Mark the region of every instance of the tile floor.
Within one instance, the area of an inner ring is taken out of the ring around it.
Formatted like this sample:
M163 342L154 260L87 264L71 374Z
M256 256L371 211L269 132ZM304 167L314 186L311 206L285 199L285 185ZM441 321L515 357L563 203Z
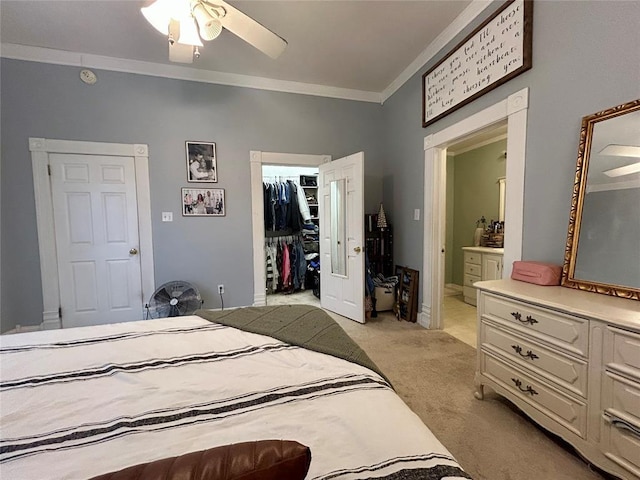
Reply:
M477 347L477 330L476 307L464 302L462 293L454 295L449 295L444 297L443 312L444 310L444 331L454 337L475 348Z

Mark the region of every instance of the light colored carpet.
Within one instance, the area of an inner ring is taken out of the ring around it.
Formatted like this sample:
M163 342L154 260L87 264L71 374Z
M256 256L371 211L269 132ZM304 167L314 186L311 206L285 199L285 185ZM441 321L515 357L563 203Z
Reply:
M397 321L393 315L385 312L363 326L332 313L343 328L364 350L393 383L398 394L435 434L475 480L601 480L606 477L594 472L568 445L539 427L510 403L486 388L484 401L473 398L476 349L443 332L426 330L418 325L404 321Z

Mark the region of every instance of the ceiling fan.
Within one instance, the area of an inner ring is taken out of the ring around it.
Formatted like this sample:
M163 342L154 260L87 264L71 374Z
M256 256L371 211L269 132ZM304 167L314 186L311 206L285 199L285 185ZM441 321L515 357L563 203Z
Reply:
M256 48L272 58L278 58L287 46L286 41L253 19L222 0L157 0L148 6L141 8L141 12L153 27L168 37L169 45L169 56L171 61L183 63L192 63L194 57L198 58L200 54L199 47L203 47L202 40L209 41L218 38L224 27Z

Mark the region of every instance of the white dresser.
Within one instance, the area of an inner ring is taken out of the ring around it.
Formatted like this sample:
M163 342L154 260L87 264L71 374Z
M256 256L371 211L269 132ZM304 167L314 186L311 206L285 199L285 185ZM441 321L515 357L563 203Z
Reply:
M477 292L473 285L477 282L487 280L493 280L502 278L503 262L503 248L480 247L462 247L464 254L464 268L463 289L464 301L469 304L476 305Z
M511 401L535 421L571 444L589 461L600 468L624 479L640 479L640 302L560 287L544 287L511 280L499 280L475 283L478 293L478 350L476 380L476 398L483 399L485 385Z

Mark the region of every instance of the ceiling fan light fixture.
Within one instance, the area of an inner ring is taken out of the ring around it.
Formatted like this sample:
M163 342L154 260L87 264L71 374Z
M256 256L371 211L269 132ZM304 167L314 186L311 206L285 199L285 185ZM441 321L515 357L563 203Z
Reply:
M203 46L202 42L199 36L195 21L192 17L190 20L180 22L180 35L177 42L186 45L199 46Z
M218 37L222 31L222 24L218 18L210 14L201 3L197 3L193 8L193 15L199 27L200 37L206 41L210 41Z
M223 28L221 22L216 19L212 19L208 24L200 27L200 35L204 41L210 41L216 39L221 33Z
M267 55L274 59L278 58L288 44L285 40L253 19L222 0L214 0L217 4L209 0L155 0L147 6L140 9L145 18L150 22L153 27L168 38L170 47L169 52L171 61L190 63L193 59L195 46L203 46L202 40L213 40L221 34L223 27Z
M169 35L169 24L171 17L167 2L163 0L159 0L146 7L140 9L141 12L146 19L156 30L165 35Z

